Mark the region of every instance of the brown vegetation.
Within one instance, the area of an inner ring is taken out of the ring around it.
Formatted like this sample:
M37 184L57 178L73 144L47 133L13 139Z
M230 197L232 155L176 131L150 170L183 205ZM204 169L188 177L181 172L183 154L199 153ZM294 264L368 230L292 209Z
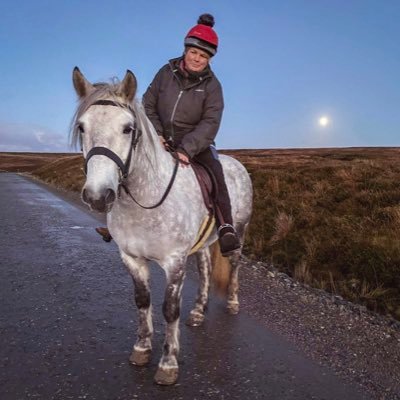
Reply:
M255 192L253 217L245 245L245 252L253 258L265 260L304 283L339 294L350 300L361 303L376 311L388 313L400 319L400 190L400 148L350 148L345 149L261 150L240 150L224 151L243 162L251 174ZM61 154L57 155L17 153L13 155L2 153L0 164L0 169L29 171L46 182L72 190L79 191L84 180L81 155Z
M304 283L339 294L350 300L361 303L376 311L389 313L400 320L400 185L400 148L352 148L346 149L327 149L226 152L240 159L246 166L251 174L255 190L254 212L245 249L254 257L270 261L277 267Z
M8 152L10 153L0 153L0 171L19 172L30 172L36 169L41 166L45 165L61 158L64 156L69 156L72 154L58 153L14 153Z

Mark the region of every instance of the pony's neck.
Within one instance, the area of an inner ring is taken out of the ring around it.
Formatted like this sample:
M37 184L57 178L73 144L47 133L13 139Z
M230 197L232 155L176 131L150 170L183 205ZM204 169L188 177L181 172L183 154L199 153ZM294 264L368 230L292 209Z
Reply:
M129 179L134 185L139 185L143 191L157 192L163 190L165 181L170 179L173 166L173 159L161 143L160 139L153 126L145 114L143 107L140 103L135 103L134 108L137 121L137 127L142 131L142 135L138 143L137 147L132 156L132 171Z

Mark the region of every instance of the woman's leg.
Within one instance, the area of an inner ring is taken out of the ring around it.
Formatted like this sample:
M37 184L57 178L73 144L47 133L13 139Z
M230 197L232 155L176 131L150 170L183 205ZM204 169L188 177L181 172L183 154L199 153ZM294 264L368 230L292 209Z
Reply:
M221 163L218 159L218 155L214 147L213 149L209 148L200 153L194 157L194 160L199 162L205 165L213 172L218 186L216 199L217 205L220 211L216 216L218 228L219 240L222 254L227 255L240 247L240 243L233 225L231 209L231 204L225 180Z

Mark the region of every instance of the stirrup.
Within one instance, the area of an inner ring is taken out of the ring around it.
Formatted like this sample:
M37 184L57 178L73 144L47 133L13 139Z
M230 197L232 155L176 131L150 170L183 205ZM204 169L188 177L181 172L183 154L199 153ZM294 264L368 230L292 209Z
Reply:
M218 229L219 238L219 242L221 253L223 257L227 257L234 254L236 250L240 249L241 245L240 241L235 230L231 224L225 224ZM220 234L222 230L221 228L229 229L224 233Z
M227 229L227 231L226 233L230 232L236 234L236 231L233 225L225 223L225 224L220 225L217 230L217 232L218 236L219 236L222 230Z

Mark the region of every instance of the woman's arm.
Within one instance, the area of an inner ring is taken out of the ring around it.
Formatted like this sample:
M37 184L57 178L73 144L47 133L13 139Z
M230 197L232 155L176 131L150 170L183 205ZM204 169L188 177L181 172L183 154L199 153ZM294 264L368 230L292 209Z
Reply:
M184 136L180 146L184 152L191 158L198 154L207 148L213 143L221 122L224 105L222 88L219 82L216 79L211 86L210 84L207 89L207 96L204 103L204 106L201 120L193 130Z

